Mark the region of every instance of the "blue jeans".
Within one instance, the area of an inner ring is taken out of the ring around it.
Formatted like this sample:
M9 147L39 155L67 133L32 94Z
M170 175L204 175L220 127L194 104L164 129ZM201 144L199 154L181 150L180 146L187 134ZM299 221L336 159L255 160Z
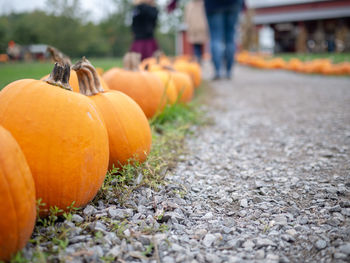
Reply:
M193 44L193 48L194 54L196 58L198 63L201 63L202 59L202 55L203 51L202 52L203 44Z
M209 27L210 35L210 44L212 59L215 69L215 77L221 77L221 69L222 61L225 60L226 72L226 77L231 77L231 73L234 61L235 46L234 39L235 31L235 27L242 4L241 0L237 0L234 4L234 6L228 10L223 10L212 12L206 12Z

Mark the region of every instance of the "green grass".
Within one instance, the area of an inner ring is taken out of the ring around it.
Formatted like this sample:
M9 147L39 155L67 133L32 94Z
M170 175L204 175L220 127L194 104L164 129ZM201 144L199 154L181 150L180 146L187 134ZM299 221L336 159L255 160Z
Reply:
M303 61L308 61L318 59L329 59L334 63L338 63L347 61L350 62L350 53L329 53L313 54L307 53L303 54L293 53L282 53L278 54L275 54L274 57L280 57L287 61L288 61L293 58L298 58Z
M10 62L8 63L0 63L0 90L10 83L16 80L26 78L39 79L46 75L50 73L53 67L53 62ZM122 65L122 62L120 58L88 58L95 67L100 67L106 70L113 67ZM72 60L73 63L77 61L77 59Z

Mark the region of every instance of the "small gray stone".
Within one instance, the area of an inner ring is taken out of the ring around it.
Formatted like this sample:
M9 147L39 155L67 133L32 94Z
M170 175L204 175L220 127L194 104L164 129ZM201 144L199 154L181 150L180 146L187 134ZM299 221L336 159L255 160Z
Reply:
M88 205L84 208L83 212L85 216L90 216L96 213L97 211L97 209L90 205Z
M336 252L335 254L334 252L334 259L347 259L348 257L348 255L343 253Z
M255 258L260 260L265 258L265 253L264 249L261 249L257 250L255 254Z
M93 247L88 249L88 251L92 251L93 255L95 255L99 257L102 257L104 253L103 254L103 249L99 246L95 246Z
M206 235L208 231L205 229L199 229L197 230L196 230L194 234L196 236L194 236L195 238L200 240L201 239Z
M180 252L186 249L184 249L184 248L179 245L175 243L174 242L171 246L171 248L173 251Z
M207 262L218 263L222 262L221 261L221 259L215 254L213 254L207 253L205 257Z
M209 247L210 247L215 240L216 240L216 236L212 234L209 233L204 237L203 242L204 246Z
M175 263L175 262L174 258L169 256L164 256L166 257L162 258L162 262L165 263Z
M341 209L340 205L336 205L336 206L329 208L329 212L340 212L341 210Z
M269 262L279 262L279 255L274 254L270 253L268 253L266 257L266 260Z
M287 225L287 220L286 216L282 215L277 215L279 216L276 216L274 220L275 220L276 224L281 225Z
M322 250L322 249L326 248L327 244L328 243L324 240L320 239L316 241L315 246L318 250Z
M211 212L209 212L205 214L202 218L204 220L209 220L213 218L213 213Z
M196 187L191 187L191 190L196 193L199 193L200 192L200 188Z
M107 254L108 256L117 257L122 253L122 250L120 245L117 245L115 246L110 250L109 251Z
M343 208L342 210L341 208L341 213L343 216L350 217L350 208Z
M290 229L286 230L286 233L291 236L294 237L297 235L297 231L294 229Z
M350 255L350 243L346 243L346 244L340 246L339 249L340 252L345 254Z
M242 199L240 202L240 206L245 208L248 207L248 200L246 199Z
M340 225L340 221L336 218L332 218L327 220L327 224L329 224L331 226L336 227Z
M80 215L76 214L75 213L72 217L72 222L79 223L83 222L84 220Z
M292 236L288 234L285 234L281 235L281 238L286 241L289 242L294 242L295 240L296 239Z
M222 233L225 234L232 234L234 231L234 229L229 227L224 226L222 229Z
M109 210L108 208L108 213L110 217L114 219L121 220L125 218L126 216L126 215L123 209L119 209L111 208Z
M277 246L272 240L265 238L258 238L257 241L257 245L256 243L257 248L259 248L267 246L272 246L277 247Z
M304 216L303 216L299 218L299 222L302 226L303 225L307 224L309 220L308 217Z
M72 244L83 242L86 241L89 237L90 236L82 235L77 235L79 236L75 236L71 238L70 239L69 241L71 245Z
M103 232L106 231L106 227L102 222L98 221L95 222L90 224L89 226L91 230L95 231L99 231Z
M350 201L342 201L338 204L343 208L350 208Z
M255 247L255 243L251 240L249 240L245 241L242 245L243 248L244 246L244 248L249 250Z
M116 244L120 244L121 241L120 240L116 235L114 232L108 232L103 238L104 242L110 245L110 246Z

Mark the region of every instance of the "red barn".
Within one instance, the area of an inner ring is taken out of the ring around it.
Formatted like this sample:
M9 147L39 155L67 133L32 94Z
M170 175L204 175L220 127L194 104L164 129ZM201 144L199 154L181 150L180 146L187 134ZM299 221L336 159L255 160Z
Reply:
M248 7L254 9L253 22L259 30L262 26L269 26L274 30L275 46L275 52L329 52L338 51L336 52L350 51L350 0L246 0Z

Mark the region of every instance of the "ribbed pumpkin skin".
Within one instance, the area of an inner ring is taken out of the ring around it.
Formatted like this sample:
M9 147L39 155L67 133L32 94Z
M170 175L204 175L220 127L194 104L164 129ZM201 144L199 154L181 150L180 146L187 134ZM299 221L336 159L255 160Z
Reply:
M104 179L108 166L109 151L107 130L95 104L84 95L62 89L39 80L31 80L27 79L13 82L3 89L0 93L0 124L10 131L17 141L25 155L33 176L35 183L37 199L42 198L42 202L46 203L46 207L55 206L65 210L74 200L76 208L82 206L94 198Z
M35 192L34 182L27 162L18 144L9 132L0 126L0 214L0 260L9 260L14 253L23 248L30 237L34 227L36 215Z
M71 70L70 73L69 83L72 88L74 92L80 92L79 88L79 84L77 75L75 71L73 70ZM102 86L105 91L109 90L109 86L107 84L103 79L103 78L99 76L99 79ZM45 76L40 79L43 80L44 80L48 78L50 76L48 75Z
M189 74L193 82L194 86L195 87L199 87L199 86L201 83L201 70L200 66L196 63L192 62L188 62L180 60L179 60L175 62L173 66L175 69L175 70Z
M179 97L179 101L185 103L191 101L191 100L193 96L194 89L193 84L189 75L185 73L181 72L177 72L175 71L171 73Z
M106 72L103 76L103 80L107 83L111 90L115 90L120 91L132 98L141 108L147 117L150 118L154 116L157 112L162 110L165 105L165 101L163 97L164 91L164 87L161 81L156 77L152 74L148 72L135 72L116 68L112 68Z
M109 166L111 169L114 163L115 168L122 164L126 164L130 158L134 158L141 162L145 161L150 150L152 137L150 127L147 119L144 113L138 104L124 93L117 91L110 91L89 97L95 102L103 116L107 129L109 138L110 150L110 157Z
M171 75L168 71L162 70L158 71L152 71L152 74L156 75L161 81L163 83L165 90L165 94L166 94L165 98L167 103L173 104L177 101L178 95L178 93L174 82Z

